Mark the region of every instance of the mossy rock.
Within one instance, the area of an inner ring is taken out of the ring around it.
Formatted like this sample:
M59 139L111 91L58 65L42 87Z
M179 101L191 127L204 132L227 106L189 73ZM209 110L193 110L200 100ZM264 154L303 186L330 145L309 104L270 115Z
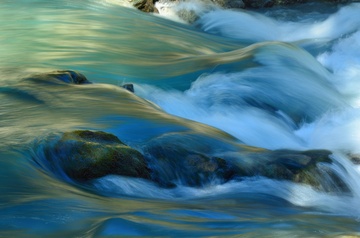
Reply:
M126 145L115 136L111 134L100 131L96 132L85 130L79 130L75 131L64 133L58 142L46 151L47 159L56 167L58 164L65 173L70 178L83 181L97 178L112 174L139 178L150 179L150 171L142 154L138 151Z
M171 141L171 138L166 137L169 140L156 140L148 143L144 149L145 155L148 157L153 169L153 179L159 184L165 187L171 187L174 183L178 183L189 186L200 187L215 181L224 183L232 179L236 176L241 173L238 168L232 165L222 158L214 156L210 154L203 153L195 149L196 147L194 144L194 149L191 149L187 146L176 141Z
M158 9L154 5L157 0L136 0L134 4L132 5L138 9L144 12L148 12L147 13L151 12L158 13Z
M71 140L81 142L79 141L88 142L94 142L106 144L118 144L125 145L119 138L112 134L100 131L92 132L94 131L84 130L74 130L76 131L69 132L65 132L62 136L60 141L69 141Z
M298 183L302 183L310 185L321 190L330 192L337 191L347 192L349 189L339 176L330 168L332 161L330 157L332 153L327 150L314 150L304 151L282 150L275 150L264 155L266 159L255 168L252 172L266 177L283 180L287 180Z

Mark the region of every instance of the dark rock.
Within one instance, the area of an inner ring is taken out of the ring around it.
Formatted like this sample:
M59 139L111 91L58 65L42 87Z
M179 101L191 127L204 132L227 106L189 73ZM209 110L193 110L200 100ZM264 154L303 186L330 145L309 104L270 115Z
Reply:
M347 192L350 190L347 186L341 179L330 167L332 161L330 158L331 152L326 150L293 151L291 150L276 150L263 155L266 159L261 162L252 172L259 175L271 178L288 180L294 182L307 184L324 191L332 192L337 191Z
M245 8L264 8L271 7L275 4L275 0L244 0L243 3L244 1Z
M245 6L244 2L241 0L228 0L226 6L229 8L244 8Z
M241 180L246 177L260 176L267 177L272 179L285 180L293 182L306 184L323 191L332 192L347 192L350 190L338 174L331 167L333 162L331 158L331 152L326 150L313 150L305 151L283 150L277 150L271 151L259 148L252 148L244 146L238 151L231 151L226 148L222 149L217 145L213 143L209 146L208 141L182 134L183 135L170 135L157 138L147 143L143 150L152 167L153 175L153 179L158 183L164 186L168 186L168 184L183 184L189 186L203 186L214 181L222 183L232 180Z
M67 70L58 70L60 71L56 71L49 74L48 74L51 78L51 76L66 83L73 84L91 84L91 82L82 74L75 71Z
M133 84L125 84L123 85L122 86L122 87L133 93L134 93L134 88Z
M150 179L150 171L142 154L136 150L124 144L115 136L109 133L78 130L79 131L66 132L54 145L46 150L46 155L47 159L55 170L59 166L65 173L69 177L76 180L84 181L101 177L112 174L139 178Z
M24 79L24 80L28 81L29 80L35 81L39 83L54 84L54 83L58 84L60 80L61 81L68 84L75 84L79 85L84 84L91 84L91 82L82 74L78 72L70 70L57 70L59 71L54 71L46 73L37 74L31 75L31 76Z
M151 12L158 13L158 9L154 5L157 0L139 0L141 1L137 1L134 5L136 8L144 12Z
M197 187L213 183L211 182L223 183L233 180L240 180L246 177L261 176L267 177L272 179L285 180L309 185L322 191L331 192L349 192L350 190L336 171L331 168L333 162L330 157L332 152L325 150L311 150L307 151L279 150L271 151L259 148L244 147L235 147L241 151L231 151L226 147L221 147L221 142L217 143L192 134L171 134L159 137L147 142L142 149L144 155L138 151L126 145L114 135L100 131L96 132L85 130L80 130L64 133L61 138L56 140L54 144L45 149L45 156L53 171L64 172L68 177L80 181L85 181L112 174L140 178L149 179L164 187L170 188L180 184Z
M348 153L347 155L350 159L350 160L353 164L358 165L360 164L360 154Z
M175 183L184 185L197 187L205 185L215 180L222 183L230 180L241 173L237 167L231 165L225 160L221 158L205 154L200 152L195 149L189 149L183 144L172 141L155 140L151 142L144 148L145 154L151 163L154 180L159 184L166 187Z

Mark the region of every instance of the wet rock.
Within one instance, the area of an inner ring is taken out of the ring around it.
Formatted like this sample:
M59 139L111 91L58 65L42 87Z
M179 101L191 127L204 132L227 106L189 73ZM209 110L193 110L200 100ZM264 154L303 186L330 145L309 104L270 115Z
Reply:
M84 181L101 177L112 174L139 178L150 179L150 171L142 154L136 150L124 144L114 135L100 131L96 132L85 130L78 130L64 133L60 139L54 145L46 149L46 158L55 170L59 167L64 171L67 176L75 180Z
M158 9L154 5L157 0L135 0L133 4L136 8L144 12L151 12L158 13Z
M82 74L78 72L70 70L60 70L47 74L51 77L53 77L66 83L73 84L91 84L91 82Z
M346 184L332 167L331 152L326 150L295 151L291 150L276 150L272 151L247 147L236 147L238 151L232 151L233 147L226 147L221 142L211 141L203 137L185 133L171 134L150 140L141 148L144 154L126 145L115 136L111 134L99 131L79 130L65 133L54 144L45 149L46 158L49 162L53 171L63 171L68 177L80 181L85 181L113 174L132 177L148 179L163 187L171 188L179 184L195 187L199 187L214 183L223 183L233 180L241 180L247 177L261 176L279 180L285 180L309 185L322 191L331 192L350 192Z
M331 192L347 192L350 190L339 175L332 168L333 162L330 157L332 153L327 150L312 150L306 151L284 150L276 150L272 151L259 148L252 148L244 146L234 151L228 148L221 148L221 144L211 143L199 137L194 137L184 134L180 135L170 135L157 138L147 143L143 150L152 167L153 177L156 182L164 186L171 184L181 184L189 186L203 186L214 182L223 183L233 180L241 180L247 177L261 176L273 179L282 180L306 184L322 191Z
M125 84L123 85L122 86L122 87L131 92L134 93L134 88L133 84Z
M184 136L188 140L181 140L184 138L177 138L172 135L160 138L157 138L147 143L143 149L145 155L150 162L153 173L153 179L162 186L167 187L176 184L180 184L188 186L200 187L215 181L221 183L227 182L236 176L241 173L240 169L221 158L211 155L211 148L207 148L207 144L202 144L200 137L197 142L192 140L196 138ZM211 145L216 148L216 144ZM203 152L208 151L208 153Z
M294 150L275 150L256 156L252 158L259 160L257 164L248 170L249 175L259 175L275 179L288 180L294 182L307 184L324 191L331 192L337 191L342 192L347 192L350 190L335 171L331 169L332 161L330 158L331 152L326 150L292 151Z
M246 8L265 8L274 6L275 2L275 0L244 0L245 9Z
M243 8L245 7L245 3L241 0L230 0L226 1L226 7L229 8Z
M350 153L347 154L347 155L350 159L350 160L353 164L358 165L360 164L360 154Z
M78 72L70 70L56 70L58 71L54 71L46 73L36 74L32 75L29 77L25 78L25 80L32 80L41 83L45 83L50 84L57 83L61 81L68 84L75 84L79 85L84 84L91 84L91 82L82 74Z

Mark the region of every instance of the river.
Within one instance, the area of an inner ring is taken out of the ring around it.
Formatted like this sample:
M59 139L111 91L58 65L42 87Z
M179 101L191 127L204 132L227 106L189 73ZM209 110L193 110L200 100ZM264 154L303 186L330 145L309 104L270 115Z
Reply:
M209 7L195 2L176 6L160 6L160 15L148 14L123 6L116 1L68 0L49 1L39 0L4 1L0 5L0 231L0 237L94 237L139 236L195 237L200 236L227 237L342 237L348 235L360 235L360 169L358 157L360 153L360 3L338 5L311 3L293 7L277 7L257 11L227 10ZM64 132L81 129L113 133L127 144L139 150L157 138L174 139L189 146L208 146L205 150L224 149L232 153L239 148L256 147L272 150L287 149L302 151L314 149L331 150L333 163L331 168L346 184L348 191L322 191L305 184L260 176L253 176L227 182L207 181L201 186L190 186L179 178L175 187L167 188L142 179L111 175L85 183L73 181L48 169L42 150L50 137ZM73 70L84 74L92 84L84 85L71 85L41 76L57 70ZM177 15L185 9L193 11L199 17L189 24ZM128 83L134 84L135 93L128 92L119 86Z

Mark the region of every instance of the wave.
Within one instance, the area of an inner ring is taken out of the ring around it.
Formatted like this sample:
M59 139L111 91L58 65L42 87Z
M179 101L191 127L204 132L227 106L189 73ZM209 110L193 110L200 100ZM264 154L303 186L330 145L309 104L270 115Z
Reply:
M332 14L323 20L307 22L307 18L301 22L283 21L274 19L255 12L226 10L218 10L209 12L203 15L195 24L206 32L254 43L265 41L276 41L293 42L308 39L316 39L323 38L327 40L333 40L354 32L358 31L360 24L358 16L360 12L360 4L354 3L347 6L340 8L336 13Z

